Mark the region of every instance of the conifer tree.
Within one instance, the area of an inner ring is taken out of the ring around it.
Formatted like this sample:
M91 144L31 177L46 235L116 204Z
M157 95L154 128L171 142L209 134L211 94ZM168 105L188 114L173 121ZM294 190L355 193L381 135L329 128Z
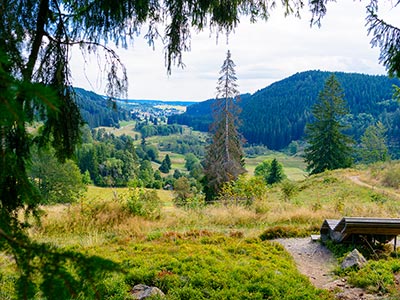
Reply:
M376 162L381 161L387 161L389 158L388 149L386 143L386 136L385 138L386 129L382 123L382 122L378 121L377 123L369 126L365 131L361 139L361 144L360 153L362 162L367 164Z
M217 86L217 96L213 108L213 115L214 121L211 127L211 131L213 134L212 141L207 150L207 154L205 160L206 198L210 200L217 196L223 184L230 181L237 179L239 175L245 173L244 164L244 155L242 147L242 138L237 129L239 121L238 116L240 111L237 105L239 98L239 94L235 69L235 65L231 57L230 51L228 51L227 56L221 68Z
M159 170L163 173L169 173L171 169L171 161L169 155L167 154L163 160L159 168Z
M342 88L333 73L327 80L323 89L319 94L317 102L313 106L312 111L315 121L306 125L306 138L309 144L305 150L305 160L308 164L307 168L313 174L324 172L326 170L330 170L349 167L352 163L351 148L352 139L343 133L345 127L340 119L348 112L344 98L344 93Z
M171 169L172 165L171 160L169 154L166 154L165 159L166 163L168 167L168 169Z
M278 162L276 158L274 158L271 163L270 170L266 180L268 184L272 184L281 182L285 177L282 165Z

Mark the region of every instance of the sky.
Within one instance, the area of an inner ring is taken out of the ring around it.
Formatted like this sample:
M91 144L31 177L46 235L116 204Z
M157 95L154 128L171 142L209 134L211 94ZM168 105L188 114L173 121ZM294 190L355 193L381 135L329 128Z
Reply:
M217 38L207 30L198 34L192 31L191 51L183 54L184 68L173 67L172 74L168 75L165 64L162 42L156 42L154 49L139 35L128 49L115 49L127 69L129 84L128 99L144 99L172 101L203 101L215 97L217 81L222 64L226 57L227 50L231 50L231 57L236 65L237 82L241 93L253 93L273 83L299 72L310 70L353 72L367 74L386 74L386 70L379 62L379 49L371 47L365 24L365 1L340 1L329 3L327 15L323 18L321 27L310 27L311 16L306 7L302 12L301 19L290 16L285 18L280 10L273 10L269 21L259 21L254 24L243 18L237 28L227 38L222 34ZM105 74L99 71L96 59L90 59L85 66L80 54L74 52L72 59L72 77L74 86L93 91L99 94L105 94ZM398 8L392 9L388 6L382 10L386 20L392 21L393 25L399 26L395 13Z

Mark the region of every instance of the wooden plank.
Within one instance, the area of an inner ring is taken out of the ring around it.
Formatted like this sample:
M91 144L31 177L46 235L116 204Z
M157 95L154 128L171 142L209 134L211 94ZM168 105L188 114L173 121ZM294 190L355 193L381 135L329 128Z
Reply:
M321 236L319 235L311 235L311 239L313 242L317 241L321 239Z
M320 231L321 232L321 236L328 237L337 242L342 242L350 239L355 235L364 235L375 238L381 241L390 241L398 235L400 235L400 218L380 218L358 217L345 217L340 220L332 220L328 219L324 221Z

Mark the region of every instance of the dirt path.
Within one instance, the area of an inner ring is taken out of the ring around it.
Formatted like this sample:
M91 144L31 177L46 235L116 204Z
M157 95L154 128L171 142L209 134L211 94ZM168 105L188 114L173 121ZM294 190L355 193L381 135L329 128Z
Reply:
M309 277L311 282L318 288L324 288L328 287L334 279L332 272L337 263L331 252L325 247L318 242L314 242L309 238L293 238L291 239L278 239L277 241L284 246L287 251L291 254L295 261L300 272Z
M400 195L394 191L392 191L374 186L363 181L362 181L358 175L355 175L351 176L345 176L354 183L358 185L370 188L370 189L375 191L384 195L389 195L394 197L398 199L400 199Z
M375 295L367 294L363 289L353 287L347 284L346 279L338 278L333 274L333 271L337 265L337 261L329 250L318 242L313 241L309 238L293 238L291 239L277 239L276 241L284 246L287 251L292 255L300 272L308 277L313 285L319 288L329 290L335 292L336 299L351 300L371 300L386 299Z

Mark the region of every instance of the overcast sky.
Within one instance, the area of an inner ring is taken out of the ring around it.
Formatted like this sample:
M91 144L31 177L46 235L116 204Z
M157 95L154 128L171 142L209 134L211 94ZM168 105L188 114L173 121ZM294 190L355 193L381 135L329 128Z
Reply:
M118 49L117 51L128 70L129 86L128 99L148 99L194 101L201 101L215 97L216 84L221 66L229 49L236 67L240 93L253 93L275 82L302 71L313 70L354 72L368 74L386 74L385 68L378 63L379 49L370 47L370 38L365 27L365 2L354 1L339 1L328 6L328 12L320 28L316 26L310 27L310 16L306 7L300 20L292 16L284 18L282 13L276 10L272 12L269 21L252 24L243 18L234 33L230 34L228 42L223 34L218 39L207 31L198 34L192 33L191 52L184 53L183 60L186 66L182 69L174 67L171 75L167 75L164 59L163 46L157 42L154 50L148 46L145 40L137 38L128 50ZM79 55L74 54L72 64L74 85L104 95L105 82L102 78L103 74L99 73L97 63L92 62L83 69L83 63ZM385 10L385 17L390 19L394 14L394 10Z

